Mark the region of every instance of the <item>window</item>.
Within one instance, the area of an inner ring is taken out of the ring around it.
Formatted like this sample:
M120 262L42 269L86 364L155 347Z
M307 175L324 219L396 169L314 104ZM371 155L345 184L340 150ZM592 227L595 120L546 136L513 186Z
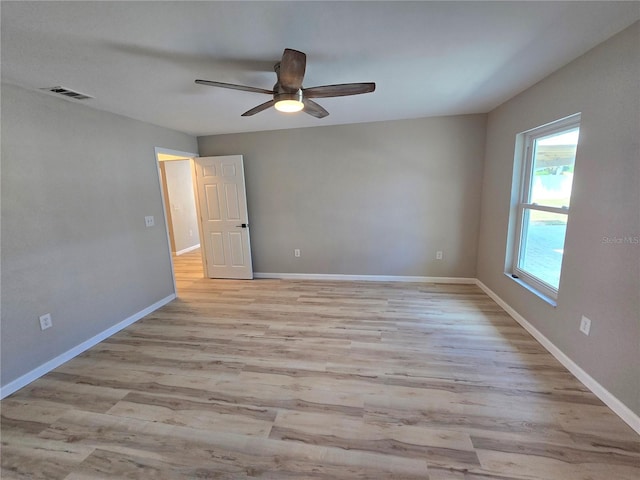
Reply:
M522 176L518 186L519 192L516 219L517 223L513 248L512 276L545 296L556 299L560 281L566 229L570 210L570 202L574 167L580 127L580 113L567 118L520 134L520 143L524 146L520 156Z

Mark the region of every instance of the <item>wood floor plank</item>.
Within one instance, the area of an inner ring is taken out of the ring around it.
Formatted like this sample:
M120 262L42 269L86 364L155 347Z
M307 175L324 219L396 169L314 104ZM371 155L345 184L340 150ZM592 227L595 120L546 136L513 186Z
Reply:
M197 465L204 469L229 473L246 474L280 469L277 464L285 463L287 469L298 468L303 470L292 472L299 476L305 475L309 467L303 461L319 465L325 464L334 468L339 466L354 470L366 469L373 465L382 474L404 475L408 478L427 478L427 466L425 460L364 452L352 453L343 449L289 442L208 430L189 428L89 412L74 412L68 413L39 436L43 438L67 442L131 456L155 459L178 465Z
M122 389L117 389L78 382L62 382L53 374L36 381L9 398L17 400L23 399L28 400L42 400L64 406L86 409L97 412L105 412L125 396L128 392Z
M14 396L3 401L1 407L1 422L2 428L6 428L5 432L13 433L20 432L28 434L37 434L44 430L67 411L73 407L35 398L23 399ZM0 439L3 433L0 430Z
M0 479L62 479L67 475L93 451L93 447L86 445L78 445L71 442L47 439L29 434L14 432L10 427L6 428L3 422L1 434L2 439Z
M547 456L538 454L534 451L528 452L525 443L522 447L522 453L515 453L511 451L493 450L476 450L483 468L488 471L497 471L508 475L512 474L533 480L554 480L558 479L567 480L602 479L631 480L637 480L639 464L631 465L625 465L611 464L607 459L603 462L596 460L591 461L587 457L580 460L562 460L553 455ZM561 448L562 453L569 449ZM547 451L551 451L552 447L547 447Z
M477 286L394 282L279 280L230 281L205 279L198 250L174 258L179 298L1 401L2 478L89 480L120 478L192 479L196 478L239 479L627 480L640 478L640 437L619 419Z
M366 424L363 420L330 415L280 411L269 437L283 440L329 446L352 450L380 453L392 451L396 456L412 458L423 458L431 465L441 465L454 466L462 468L480 465L469 435L450 431L420 428L403 425L394 425Z
M164 423L170 425L186 426L195 428L266 437L270 431L277 412L273 409L255 407L207 401L202 401L157 395L131 393L109 410L110 415Z

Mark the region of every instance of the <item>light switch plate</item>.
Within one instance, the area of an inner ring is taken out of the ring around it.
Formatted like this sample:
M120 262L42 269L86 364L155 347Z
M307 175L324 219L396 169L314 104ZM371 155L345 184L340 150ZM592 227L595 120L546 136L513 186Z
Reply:
M579 328L581 332L588 336L590 333L591 324L591 320L588 318L584 316L582 316L580 326Z

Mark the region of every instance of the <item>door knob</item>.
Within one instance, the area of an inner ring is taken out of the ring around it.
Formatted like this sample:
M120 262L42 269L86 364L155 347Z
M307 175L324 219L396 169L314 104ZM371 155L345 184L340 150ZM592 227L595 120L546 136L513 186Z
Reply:
M247 228L248 226L248 224L246 223L242 223L244 224L238 225L235 227Z

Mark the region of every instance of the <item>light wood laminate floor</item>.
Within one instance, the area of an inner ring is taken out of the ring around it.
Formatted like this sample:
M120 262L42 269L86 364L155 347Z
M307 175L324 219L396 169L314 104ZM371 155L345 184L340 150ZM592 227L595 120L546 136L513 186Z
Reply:
M203 278L198 251L176 258L179 298L2 401L2 479L92 479L115 478L172 479L367 479L496 480L525 479L640 480L640 437L619 419L476 286L396 283L255 280L251 281L214 281Z

